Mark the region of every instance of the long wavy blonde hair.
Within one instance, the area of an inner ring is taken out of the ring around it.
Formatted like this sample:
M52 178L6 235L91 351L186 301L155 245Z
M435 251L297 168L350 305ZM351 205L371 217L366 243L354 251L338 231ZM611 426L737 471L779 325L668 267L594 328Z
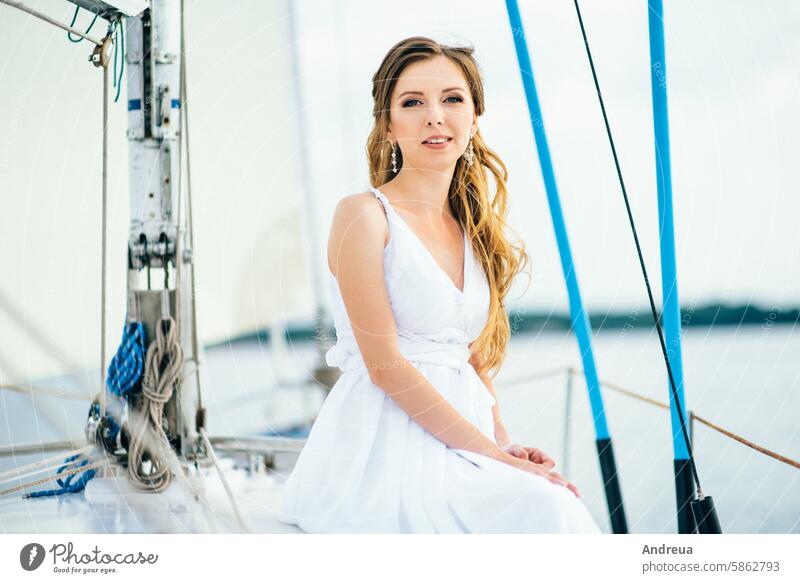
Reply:
M515 276L528 264L528 258L524 244L512 245L505 236L507 205L507 168L498 155L487 146L478 129L473 138L474 160L471 166L461 157L456 164L449 194L451 209L466 230L475 255L479 258L488 280L490 291L490 304L487 324L471 347L479 356L479 372L490 371L492 378L496 375L503 361L511 332L505 301ZM371 186L379 187L392 180L395 175L391 168L391 144L386 138L390 118L391 96L396 83L404 69L412 63L442 55L454 62L461 70L470 90L477 116L483 115L485 105L483 82L479 67L473 57L474 48L446 46L426 37L415 36L402 40L389 50L372 79L372 88L374 125L366 142ZM487 170L493 175L496 185L496 193L491 198ZM402 153L399 148L396 154L398 169L402 166Z

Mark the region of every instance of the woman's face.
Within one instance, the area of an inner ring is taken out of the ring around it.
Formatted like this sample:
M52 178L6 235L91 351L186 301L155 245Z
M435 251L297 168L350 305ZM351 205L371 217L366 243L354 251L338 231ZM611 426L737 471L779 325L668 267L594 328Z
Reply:
M401 74L393 90L390 105L390 117L388 137L402 151L403 168L418 168L451 173L459 157L463 155L468 146L471 136L477 129L477 118L474 112L474 105L465 80L458 66L445 56L437 56L430 59L416 62L406 67ZM434 136L446 136L450 139L444 144L428 145L424 142Z

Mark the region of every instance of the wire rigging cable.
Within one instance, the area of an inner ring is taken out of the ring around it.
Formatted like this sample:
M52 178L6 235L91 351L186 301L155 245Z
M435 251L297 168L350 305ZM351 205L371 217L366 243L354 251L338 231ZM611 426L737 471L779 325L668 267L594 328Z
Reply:
M651 311L656 327L669 379L673 398L676 404L682 432L688 452L689 463L697 488L697 492L700 499L704 498L691 447L682 410L682 405L678 396L661 326L657 313L651 288L627 194L618 158L595 68L584 25L579 6L578 0L574 0L575 7L579 22L595 86L603 117L607 134L612 152L618 178L626 207L627 213L648 295Z

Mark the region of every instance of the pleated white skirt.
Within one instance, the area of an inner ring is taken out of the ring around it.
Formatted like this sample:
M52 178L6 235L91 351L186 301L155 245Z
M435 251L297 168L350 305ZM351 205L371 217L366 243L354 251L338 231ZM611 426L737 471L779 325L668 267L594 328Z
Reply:
M328 395L312 428L306 444L284 486L281 520L311 533L586 533L602 533L581 499L565 487L486 456L449 447L421 427L372 382L364 368L353 367L344 373ZM470 365L457 366L426 357L412 362L452 405L493 441L493 398Z

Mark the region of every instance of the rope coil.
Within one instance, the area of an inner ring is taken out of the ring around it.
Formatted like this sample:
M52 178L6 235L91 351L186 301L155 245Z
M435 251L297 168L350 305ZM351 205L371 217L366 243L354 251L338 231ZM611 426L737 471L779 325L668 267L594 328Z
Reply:
M143 324L137 321L127 323L124 330L119 349L108 365L106 385L111 393L119 397L125 397L137 387L141 379L144 366L145 344L145 333Z
M168 317L160 320L157 326L156 338L147 349L142 386L142 398L141 409L144 415L144 421L131 431L128 455L128 473L132 482L142 488L160 493L170 485L172 478L165 455L171 447L164 428L163 413L164 407L181 383L182 379L183 351L177 336L175 319ZM144 435L149 429L155 431L160 446L158 452L144 446ZM149 462L150 467L146 468L144 464Z

